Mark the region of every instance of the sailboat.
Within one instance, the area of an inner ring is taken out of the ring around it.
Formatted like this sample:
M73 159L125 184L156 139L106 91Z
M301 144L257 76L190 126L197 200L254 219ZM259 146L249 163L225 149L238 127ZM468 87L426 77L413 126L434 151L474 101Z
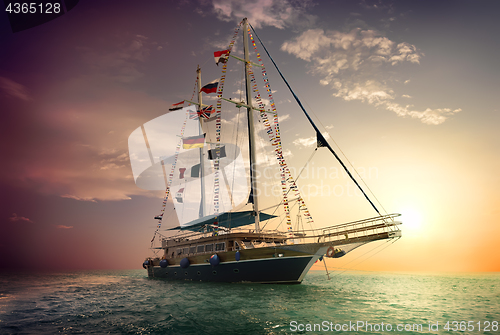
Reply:
M142 265L150 278L219 282L282 283L296 284L301 283L313 264L328 257L335 258L342 257L357 247L373 241L398 239L402 236L396 219L400 214L381 214L336 153L306 111L254 30L245 17L239 24L227 49L213 53L216 63L223 65L221 77L203 87L201 83L201 71L198 66L196 85L192 98L173 105L169 112L137 128L129 137L129 154L136 184L145 189L158 189L157 184L166 188L161 213L154 218L159 221L150 245L155 255L146 258ZM315 223L286 160L281 140L279 119L267 73L257 48L258 39L317 135L317 148L325 148L332 153L377 214L370 218L314 229ZM245 99L225 98L223 89L230 61L242 66ZM241 29L243 33L243 59L230 53ZM259 94L255 68L262 73L263 84L268 97L264 98ZM202 92L216 95L216 106L203 104ZM271 196L263 191L263 184L276 183ZM250 60L250 44L256 53L257 62ZM273 174L261 171L272 167L278 172ZM225 119L226 109L230 111Z

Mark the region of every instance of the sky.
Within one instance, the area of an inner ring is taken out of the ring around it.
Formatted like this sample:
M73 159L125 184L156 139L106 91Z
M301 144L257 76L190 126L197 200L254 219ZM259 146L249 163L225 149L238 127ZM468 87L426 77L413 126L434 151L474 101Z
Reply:
M197 65L201 65L204 84L220 76L220 67L215 66L212 52L226 48L240 19L247 17L308 111L334 147L344 152L387 213L401 213L403 237L395 243L373 242L339 259L326 261L331 270L426 272L481 272L500 271L500 180L499 89L500 85L498 1L306 1L260 0L243 2L235 0L159 1L81 1L68 13L32 29L12 33L6 14L0 12L0 148L1 152L0 195L0 269L50 270L139 268L148 255L163 192L145 191L135 185L128 154L128 136L141 125L167 112L172 103L191 98ZM318 227L376 216L373 210L342 172L336 160L321 148L298 183ZM281 121L283 147L290 166L300 170L314 149L314 133L269 61L264 57ZM238 86L227 85L226 94L237 96ZM241 45L236 44L234 53L241 53ZM328 171L328 175L318 176L318 171Z

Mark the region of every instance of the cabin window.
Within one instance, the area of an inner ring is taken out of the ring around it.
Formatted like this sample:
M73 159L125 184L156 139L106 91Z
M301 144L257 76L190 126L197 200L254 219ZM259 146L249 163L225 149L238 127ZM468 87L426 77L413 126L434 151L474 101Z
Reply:
M183 254L188 254L188 252L189 248L185 247L187 248L183 248Z
M205 250L206 252L210 252L213 251L213 244L208 244L206 245L205 246Z
M234 241L234 249L236 250L240 250L241 248L238 242L236 241Z
M203 253L205 250L205 246L203 245L198 245L197 248L197 252L199 253Z
M223 243L219 243L215 244L215 250L218 251L224 251L225 249L225 242L221 242Z
M182 254L182 249L177 249L176 251L176 255L178 255Z
M189 253L192 254L196 253L196 246L191 246L189 249Z

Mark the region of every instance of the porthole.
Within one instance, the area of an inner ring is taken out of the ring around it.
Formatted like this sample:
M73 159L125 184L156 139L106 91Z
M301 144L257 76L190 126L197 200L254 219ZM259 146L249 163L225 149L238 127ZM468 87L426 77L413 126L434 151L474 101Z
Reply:
M185 272L185 276L188 276L188 272Z
M201 272L199 271L198 270L197 275L201 275Z
M239 273L239 269L236 268L232 270L234 271L232 272Z
M214 274L212 275L216 275L217 273L218 272L214 270L212 273Z
M177 272L174 272L174 275L177 276Z

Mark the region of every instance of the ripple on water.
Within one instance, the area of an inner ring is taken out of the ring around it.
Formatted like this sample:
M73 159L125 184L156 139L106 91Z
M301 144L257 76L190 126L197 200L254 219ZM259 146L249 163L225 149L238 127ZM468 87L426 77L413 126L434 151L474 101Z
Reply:
M339 323L362 320L373 323L409 323L426 324L430 322L454 320L500 320L500 290L496 283L500 276L442 276L359 273L346 273L334 276L332 280L326 280L323 273L309 273L302 285L275 285L227 284L188 282L168 282L160 280L148 280L143 271L120 271L47 274L29 276L0 276L0 334L51 334L59 332L66 334L94 334L109 333L132 334L197 334L201 332L215 334L230 332L244 334L255 333L264 334L291 333L290 322L309 323L320 323L324 321Z

